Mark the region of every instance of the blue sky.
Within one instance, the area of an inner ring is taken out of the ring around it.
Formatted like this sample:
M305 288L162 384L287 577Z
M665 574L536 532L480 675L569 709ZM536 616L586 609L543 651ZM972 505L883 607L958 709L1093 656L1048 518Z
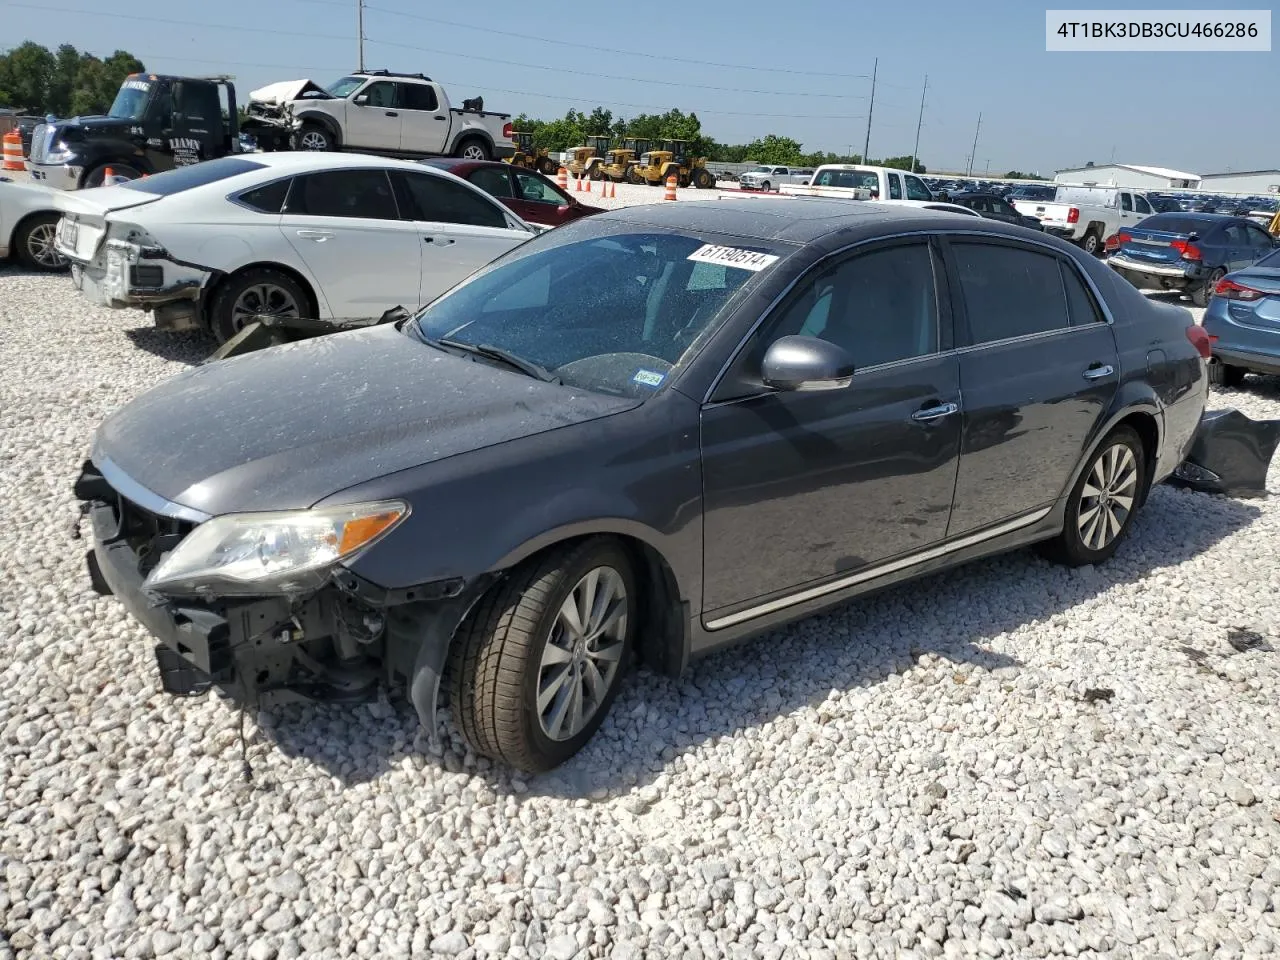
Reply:
M863 4L818 0L797 5L767 0L675 4L533 4L525 0L488 0L483 4L416 4L409 0L366 0L366 65L425 73L446 83L454 100L483 93L487 108L547 117L600 104L626 116L675 106L698 113L705 132L723 142L744 142L770 132L793 137L810 149L862 151L873 60L880 58L870 143L872 156L911 154L925 73L929 81L919 155L932 168L960 169L970 152L979 113L983 115L974 170L1037 169L1044 173L1093 160L1168 166L1200 173L1280 166L1280 125L1263 123L1243 104L1273 102L1280 84L1280 53L1047 53L1044 49L1044 5L1005 1L963 5L928 0ZM53 47L65 41L100 55L127 48L158 73L233 73L241 93L272 81L305 77L327 82L357 65L355 0L231 0L120 5L91 0L0 0L0 45L32 40Z

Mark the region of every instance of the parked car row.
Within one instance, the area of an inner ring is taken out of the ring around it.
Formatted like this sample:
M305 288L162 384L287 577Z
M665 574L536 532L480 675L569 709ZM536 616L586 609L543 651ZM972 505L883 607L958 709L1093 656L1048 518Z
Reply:
M1152 485L1174 476L1196 440L1206 401L1209 339L1185 309L1149 300L1075 245L987 218L930 209L931 199L876 203L774 196L621 208L530 235L513 213L465 181L429 167L367 158L273 154L225 159L75 196L58 237L82 281L116 297L167 289L251 311L278 293L362 311L375 288L411 281L384 296L426 305L400 321L193 368L147 392L103 423L74 487L93 529L88 575L155 635L161 684L178 694L218 685L250 705L288 696L347 702L400 686L430 732L443 683L456 725L476 752L530 771L547 770L575 754L603 722L634 657L676 675L694 658L889 584L1030 543L1069 566L1106 562L1121 545ZM423 263L462 255L482 235L506 251L437 297ZM248 251L270 251L291 266L240 283ZM1230 471L1208 458L1197 466L1228 486ZM412 275L391 275L389 260L413 261Z

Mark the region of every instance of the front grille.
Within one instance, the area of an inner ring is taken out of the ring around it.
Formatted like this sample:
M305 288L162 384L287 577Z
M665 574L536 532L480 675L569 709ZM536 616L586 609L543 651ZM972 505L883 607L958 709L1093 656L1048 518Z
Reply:
M31 163L42 163L48 151L48 139L51 128L49 124L43 123L36 126L32 133L28 155Z

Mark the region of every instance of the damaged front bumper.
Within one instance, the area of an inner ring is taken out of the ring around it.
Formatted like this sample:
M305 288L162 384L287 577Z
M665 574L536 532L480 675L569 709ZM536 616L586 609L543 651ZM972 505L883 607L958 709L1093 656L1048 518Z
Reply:
M1174 485L1204 492L1246 498L1265 496L1267 475L1275 452L1280 443L1280 420L1253 420L1236 410L1229 409L1206 411L1202 416L1187 457L1175 470L1168 482Z
M73 262L71 271L73 284L92 303L113 308L138 308L154 313L157 327L166 330L196 329L199 325L200 299L215 271L175 260L162 247L146 246L110 238L91 262Z
M96 592L117 597L129 613L159 641L155 650L162 687L174 695L196 695L216 686L243 706L264 706L288 701L357 702L372 700L380 686L404 686L425 729L434 735L439 684L453 633L493 578L452 579L395 590L385 589L340 566L334 568L324 585L304 595L243 597L163 597L143 586L151 569L201 521L179 505L153 501L144 506L122 496L93 461L84 462L74 490L92 526L92 549L85 555L89 576ZM122 488L133 489L113 473L112 480Z

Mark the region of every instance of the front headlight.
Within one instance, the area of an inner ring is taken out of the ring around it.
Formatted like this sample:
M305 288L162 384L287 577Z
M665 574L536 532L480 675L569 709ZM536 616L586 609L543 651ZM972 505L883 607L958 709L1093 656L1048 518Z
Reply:
M51 145L45 156L45 162L57 164L66 163L72 159L73 153L70 147L63 140L59 140Z
M323 583L332 567L382 538L409 515L409 505L398 500L276 513L251 513L220 516L199 525L155 567L143 586L160 594L208 594L228 596L291 593L315 589Z

